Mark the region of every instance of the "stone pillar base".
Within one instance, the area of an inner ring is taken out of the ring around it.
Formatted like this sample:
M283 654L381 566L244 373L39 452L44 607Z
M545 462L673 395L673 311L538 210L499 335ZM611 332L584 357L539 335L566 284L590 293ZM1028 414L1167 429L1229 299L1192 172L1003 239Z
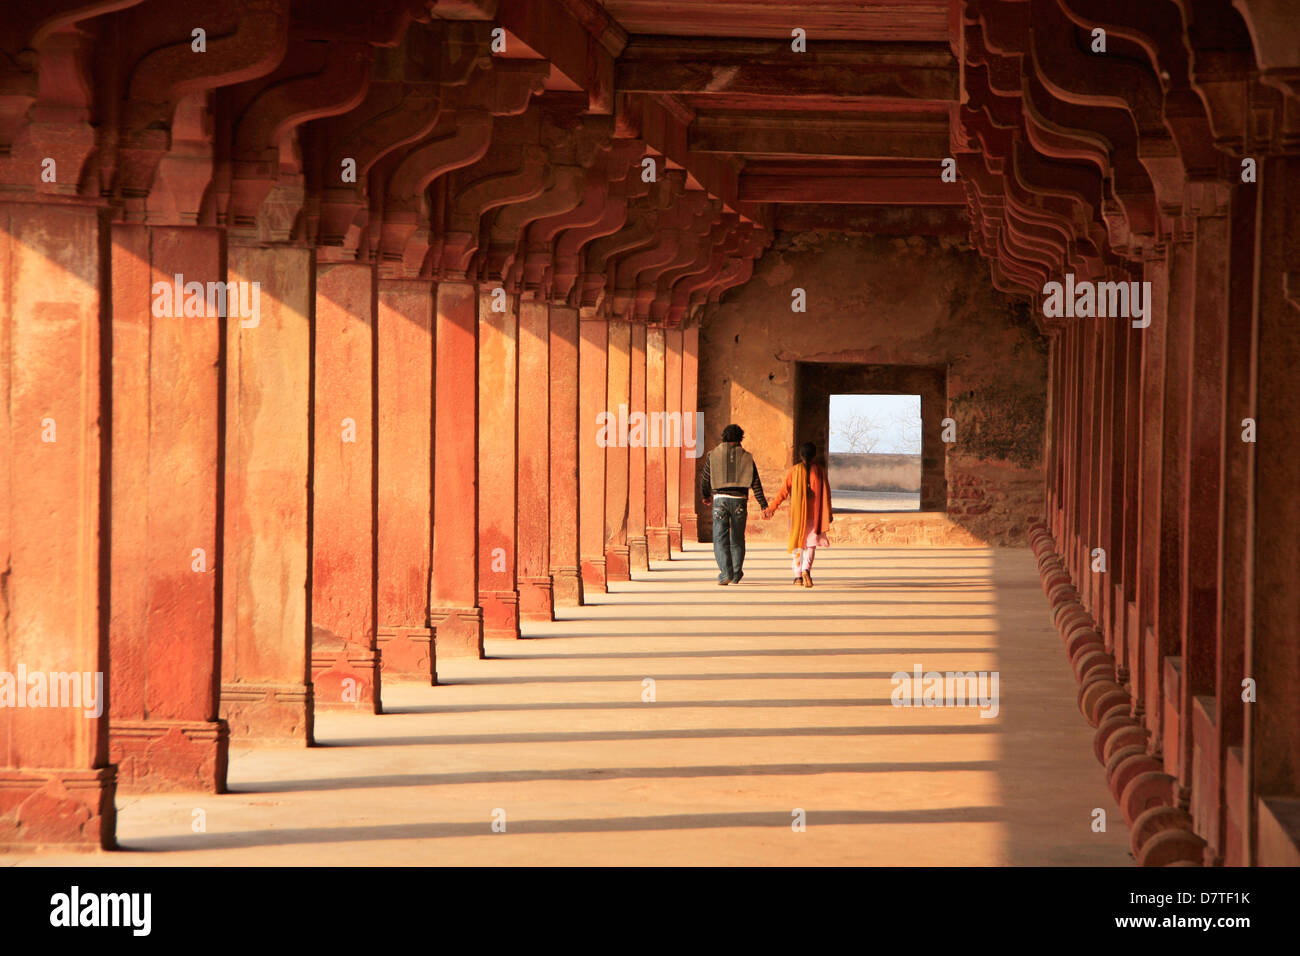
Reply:
M457 657L469 657L482 658L484 631L483 610L478 607L436 607L430 609L430 618L435 634L435 652L438 658Z
M649 528L647 531L649 556L651 560L664 561L669 559L670 536L668 528Z
M574 567L553 568L551 576L552 580L552 595L554 607L570 607L581 606L583 602L583 581L578 568Z
M584 590L590 590L594 593L604 593L606 589L606 580L605 561L603 557L595 559L585 558L581 559L581 574Z
M342 710L350 711L363 709L375 714L381 714L381 665L379 651L368 652L363 647L341 647L334 653L316 651L312 658L312 677L315 709Z
M630 581L629 549L625 546L617 546L606 549L605 560L605 573L607 581Z
M313 689L311 684L257 684L240 682L221 684L221 716L229 725L231 738L236 744L254 746L311 746L313 742Z
M670 553L673 551L680 553L682 550L684 531L683 525L670 525L668 529L668 545Z
M110 722L110 760L117 768L117 789L124 793L191 792L226 793L230 732L225 721L114 720Z
M410 680L436 684L436 656L434 642L434 629L427 627L392 626L380 628L377 633L381 663L381 673L389 679Z
M479 591L479 605L482 611L483 631L484 637L515 640L521 637L519 626L519 591L515 590Z
M629 567L636 570L649 571L649 549L647 537L634 537L629 539L628 551L629 557Z
M92 770L74 770L27 768L0 768L0 852L24 850L110 850L115 848L115 813L116 767L111 766Z
M552 581L548 575L547 577L525 578L520 580L519 601L519 615L521 620L540 621L550 621L554 619Z
M683 512L680 517L681 523L681 539L695 542L699 542L698 516L693 512Z

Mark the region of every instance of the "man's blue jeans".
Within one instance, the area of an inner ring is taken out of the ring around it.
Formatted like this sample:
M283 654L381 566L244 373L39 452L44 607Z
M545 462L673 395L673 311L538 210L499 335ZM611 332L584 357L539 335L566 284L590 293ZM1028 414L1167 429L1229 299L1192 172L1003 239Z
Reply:
M742 573L745 554L745 533L748 499L715 496L712 500L712 511L713 527L712 538L715 556L720 572L719 581L730 581L739 579Z

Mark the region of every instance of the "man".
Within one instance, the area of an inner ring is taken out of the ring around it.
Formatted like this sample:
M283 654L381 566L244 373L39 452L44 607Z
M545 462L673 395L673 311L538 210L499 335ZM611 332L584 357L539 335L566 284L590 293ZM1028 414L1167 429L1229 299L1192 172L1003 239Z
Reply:
M743 576L748 495L752 491L761 507L766 511L767 503L752 455L739 446L744 434L738 425L730 424L723 430L722 440L705 459L700 480L700 493L705 505L711 506L713 526L712 538L719 571L718 585L722 586L740 582Z

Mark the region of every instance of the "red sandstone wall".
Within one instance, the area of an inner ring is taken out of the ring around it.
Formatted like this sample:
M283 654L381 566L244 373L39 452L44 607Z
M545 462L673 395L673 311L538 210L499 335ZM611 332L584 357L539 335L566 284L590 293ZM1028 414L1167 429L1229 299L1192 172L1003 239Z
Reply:
M802 437L794 435L795 369L797 361L947 366L947 416L956 420L956 442L947 446L947 514L837 515L831 541L865 544L987 544L1021 546L1030 520L1043 514L1042 436L1046 397L1047 350L1025 307L992 288L984 262L963 241L945 238L905 238L808 232L780 234L756 265L754 277L706 315L701 328L699 406L705 416L706 449L714 446L728 421L742 425L767 489L774 492ZM751 540L780 540L786 529L784 510L770 523L753 516L749 525ZM807 313L791 312L792 291L805 289ZM701 509L700 535L709 539L708 515Z

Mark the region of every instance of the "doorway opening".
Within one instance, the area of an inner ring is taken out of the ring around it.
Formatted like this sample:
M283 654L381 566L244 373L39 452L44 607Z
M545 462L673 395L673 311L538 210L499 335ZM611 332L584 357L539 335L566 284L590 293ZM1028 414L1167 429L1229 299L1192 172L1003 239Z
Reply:
M792 449L809 440L817 446L819 458L827 465L835 511L847 513L893 511L947 512L946 446L942 439L944 417L948 415L946 366L935 366L797 362L795 378L795 410ZM866 448L859 440L856 451L840 451L849 436L832 434L836 422L856 415L875 427L876 445ZM908 457L887 462L877 457L853 461L831 457L843 454L871 455L876 451L883 455ZM844 464L869 466L855 475L836 466ZM919 458L919 496L916 487L915 456ZM886 465L900 466L893 473Z
M850 512L877 511L919 511L921 507L922 461L921 395L915 394L831 394L829 398L829 435L827 467L835 510Z

